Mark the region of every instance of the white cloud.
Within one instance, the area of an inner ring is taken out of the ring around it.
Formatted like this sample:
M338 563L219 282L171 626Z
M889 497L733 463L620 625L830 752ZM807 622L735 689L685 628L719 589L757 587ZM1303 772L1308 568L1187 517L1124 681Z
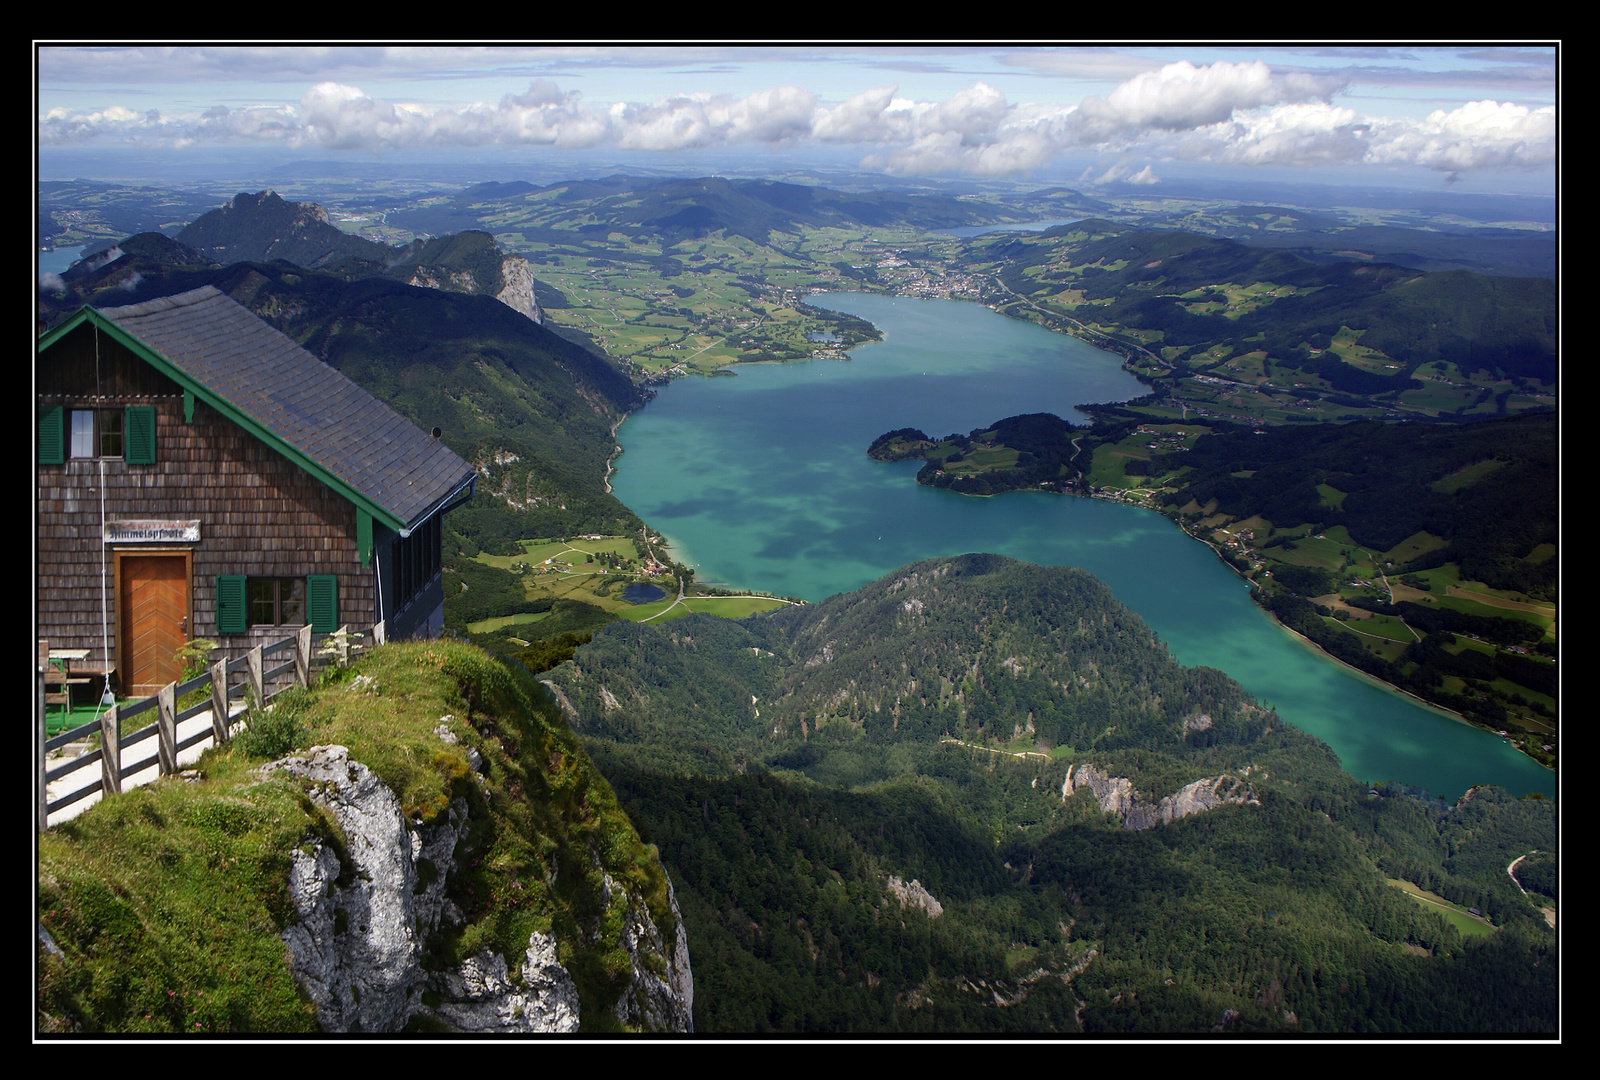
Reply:
M920 129L959 134L963 146L980 146L995 140L1001 125L1008 119L1009 109L1003 93L979 81L974 87L959 92L917 118Z
M578 91L563 92L552 81L536 79L523 94L504 96L497 106L478 105L466 110L436 113L431 119L435 133L451 132L461 142L473 145L500 143L512 145L550 145L565 148L584 148L604 143L610 137L610 125L604 113L583 107Z
M715 125L706 110L707 96L691 96L666 99L647 105L620 103L612 106L609 116L615 143L619 148L664 151L702 148L715 142Z
M810 91L796 86L783 86L751 94L730 104L725 111L725 142L775 142L809 135L818 100L817 95Z
M305 140L329 149L376 149L414 146L429 127L428 117L395 104L370 97L357 88L333 82L324 82L313 86L300 100L300 116Z
M1480 100L1418 120L1364 117L1332 101L1343 76L1275 71L1262 61L1197 65L1182 61L1136 72L1103 97L1087 96L1077 107L1010 102L1001 90L981 80L936 102L902 97L896 85L877 86L830 105L802 85L780 85L740 96L692 92L595 108L543 77L498 100L449 107L373 97L354 85L329 79L309 87L295 104L142 113L117 103L92 110L49 109L38 118L40 144L62 145L102 140L179 149L200 144L261 143L376 152L469 146L538 146L673 151L737 145L818 142L861 146L863 167L901 174L1018 175L1040 168L1067 150L1098 149L1122 162L1182 159L1222 164L1309 167L1337 163L1415 166L1454 173L1482 168L1531 168L1554 162L1555 109ZM1109 54L1062 53L1033 66L1067 71L1073 64L1127 69L1137 59ZM329 54L346 68L400 63L397 53L355 49ZM1153 170L1111 165L1096 182L1155 183ZM149 48L132 53L132 61L153 65L166 54ZM234 54L247 67L263 59L254 53Z
M904 121L905 108L896 110L897 115L890 113L898 86L889 86L869 90L852 96L837 107L818 109L812 124L812 137L831 142L862 143L885 141L893 137L896 120Z
M1450 172L1484 168L1530 168L1552 164L1556 153L1556 117L1553 105L1535 109L1489 100L1470 102L1453 111L1436 110L1423 121L1374 121L1367 161L1382 164L1410 164Z
M1202 156L1230 164L1299 166L1304 167L1362 160L1366 156L1368 128L1352 110L1321 103L1284 105L1242 116L1235 122L1217 125L1199 134L1210 146Z
M1082 140L1098 142L1126 132L1145 130L1189 130L1230 120L1235 112L1273 104L1327 99L1338 88L1336 83L1325 78L1297 73L1276 76L1266 64L1256 61L1236 64L1223 61L1198 68L1184 60L1136 76L1119 85L1107 98L1086 97L1074 117Z
M1535 109L1483 100L1432 114L1425 120L1364 118L1347 108L1321 103L1282 105L1239 115L1230 121L1145 142L1143 149L1150 154L1233 165L1272 165L1304 168L1335 164L1406 165L1451 172L1485 168L1531 168L1551 164L1555 154L1555 108Z
M1159 183L1159 178L1155 175L1153 167L1149 164L1135 172L1127 162L1117 162L1096 176L1092 168L1086 168L1078 179L1079 183L1097 186L1101 186L1114 183L1123 183L1139 185L1149 185Z

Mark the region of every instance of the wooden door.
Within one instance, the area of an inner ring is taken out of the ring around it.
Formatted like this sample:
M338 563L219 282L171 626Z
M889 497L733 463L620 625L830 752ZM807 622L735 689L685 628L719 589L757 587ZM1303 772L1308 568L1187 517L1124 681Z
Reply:
M119 681L126 692L138 696L153 694L167 683L178 681L182 668L174 656L186 641L189 613L188 558L182 554L168 555L125 555L120 559L122 646L123 675Z

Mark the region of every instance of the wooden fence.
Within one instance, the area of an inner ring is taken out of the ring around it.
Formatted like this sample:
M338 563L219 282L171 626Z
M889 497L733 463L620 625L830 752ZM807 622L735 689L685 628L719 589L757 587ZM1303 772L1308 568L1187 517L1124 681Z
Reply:
M254 649L237 659L219 661L195 678L163 687L156 695L129 705L111 707L96 720L46 739L44 723L44 671L38 671L37 765L40 782L37 801L38 829L48 829L48 816L97 793L121 793L124 781L151 768L152 761L147 755L128 763L127 749L154 737L158 742L155 763L158 778L178 770L178 754L210 738L219 746L230 738L234 722L233 703L250 695L262 705L286 689L309 686L312 667L312 630L308 624L291 637ZM99 764L99 778L51 802L46 795L51 784L69 775ZM47 771L46 752L99 735L99 746ZM179 740L179 725L210 710L211 724ZM120 733L130 718L155 711L156 721L128 734ZM184 696L201 689L209 690L208 700L178 711L175 703ZM268 658L286 652L291 656L268 667Z

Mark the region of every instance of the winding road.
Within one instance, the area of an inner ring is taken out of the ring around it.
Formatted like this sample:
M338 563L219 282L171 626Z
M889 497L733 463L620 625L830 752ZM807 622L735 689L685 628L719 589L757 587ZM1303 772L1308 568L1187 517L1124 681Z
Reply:
M1530 855L1538 853L1537 849L1512 861L1507 867L1507 873L1525 897L1529 895L1517 879L1514 872L1516 865ZM1556 914L1555 909L1547 906L1541 906L1540 909L1545 918L1548 925L1553 929L1556 925Z

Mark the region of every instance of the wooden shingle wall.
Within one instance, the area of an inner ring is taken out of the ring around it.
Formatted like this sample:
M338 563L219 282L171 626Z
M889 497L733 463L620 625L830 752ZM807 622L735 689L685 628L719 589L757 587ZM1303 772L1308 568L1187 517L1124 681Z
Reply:
M377 615L372 575L356 551L356 511L351 503L202 402L196 402L192 422L185 423L182 388L101 334L96 366L94 330L87 325L56 344L37 364L37 408L154 406L156 418L156 464L140 466L104 458L106 519L200 520L200 542L193 549L190 636L212 639L231 657L289 634L287 627L254 627L243 635L218 635L215 616L215 577L225 574L282 577L337 574L339 621L368 634ZM101 541L100 460L69 460L63 465L38 465L37 632L55 648L89 648L93 663L101 663L101 568L104 563L112 663L117 663L118 602L113 549ZM153 551L155 545L128 544L121 551Z

